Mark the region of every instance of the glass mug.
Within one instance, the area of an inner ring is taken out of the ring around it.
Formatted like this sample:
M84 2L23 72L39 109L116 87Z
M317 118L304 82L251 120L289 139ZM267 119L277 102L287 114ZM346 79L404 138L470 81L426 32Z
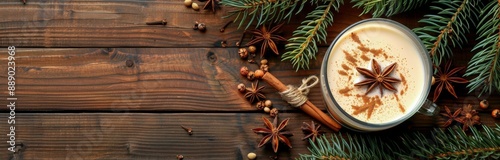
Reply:
M331 44L323 60L320 77L322 92L326 102L328 111L335 120L347 128L358 131L377 131L386 129L396 126L411 117L417 112L431 116L439 112L437 105L427 99L431 87L432 69L432 63L422 42L412 31L402 24L388 19L374 18L360 21L351 25L342 31ZM370 92L366 92L370 84L361 86L353 85L367 78L358 72L356 68L365 68L373 72L372 65L375 61L379 64L381 72L392 63L396 63L396 68L386 76L401 80L391 84L397 91L391 91L382 86L375 86Z

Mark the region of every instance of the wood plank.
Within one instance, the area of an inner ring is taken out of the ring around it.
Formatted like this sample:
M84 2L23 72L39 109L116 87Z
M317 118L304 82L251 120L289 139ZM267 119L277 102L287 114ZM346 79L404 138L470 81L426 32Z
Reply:
M18 48L16 52L16 95L19 99L20 111L31 111L42 110L46 111L91 110L177 111L251 111L255 110L235 88L240 83L244 83L250 86L250 82L239 74L239 68L244 65L249 66L253 70L258 67L239 59L236 48L220 49L201 48L197 49L182 48L121 48L115 49L89 48L31 49ZM320 67L326 48L321 48L317 60L311 63L311 69L296 73L289 63L280 61L278 56L270 56L269 60L270 70L273 74L286 84L299 84L302 78L312 75L319 75ZM478 104L479 100L476 93L468 94L464 84L456 87L459 100L455 99L445 92L437 103L443 105L463 104L467 103ZM281 110L295 110L288 106L280 97L276 90L263 83L259 83L267 87L264 91L265 95ZM309 95L310 100L320 108L324 110L324 102L319 85L312 88ZM495 93L489 97L480 97L489 99L492 106L498 106L500 102L499 94ZM471 55L456 57L455 64L464 66ZM0 54L0 68L6 71L7 59L7 54ZM135 63L130 67L125 66L128 60ZM7 74L0 74L0 79L6 79ZM0 83L1 88L7 88L7 83ZM8 95L6 89L0 91L4 95ZM0 52L5 53L7 48L1 48ZM2 98L0 102L4 103L6 99Z
M204 10L198 12L184 6L182 0L139 0L117 1L106 0L84 1L29 1L27 5L23 5L17 0L5 0L0 3L0 29L0 46L14 45L20 47L220 47L220 40L226 40L231 47L240 39L244 29L239 30L236 24L229 25L224 33L220 33L219 29L232 19L221 19L233 8L223 7L214 14L210 11ZM340 9L341 13L335 14L334 26L328 28L328 42L332 41L338 33L351 24L362 19L371 18L367 15L359 16L361 9L352 8L352 4L346 2ZM412 28L418 25L417 21L422 17L422 10L417 10L407 14L390 17ZM283 27L283 36L290 38L293 32L304 18L307 11L313 7L306 7L303 15L294 16L294 20ZM204 34L192 29L195 21L206 23L208 29ZM147 26L145 22L162 20L167 18L168 26ZM200 5L205 3L196 1ZM250 39L248 35L245 43Z
M264 126L260 117L268 115L257 113L152 113L138 113L116 112L112 113L20 113L16 114L16 138L20 151L15 155L7 151L8 144L1 143L0 159L9 159L15 156L19 159L148 159L175 159L176 154L182 154L188 159L246 159L246 153L255 152L261 160L274 155L271 146L257 147L258 142L262 136L254 133L250 129ZM307 149L308 143L301 140L304 135L300 128L303 122L311 122L309 116L299 113L280 114L280 119L291 118L286 130L290 131L295 135L290 138L293 148L289 149L281 145L278 156L282 159L289 159L297 157L299 153L310 153ZM427 131L437 125L432 121L422 121L420 116L415 116L409 121L395 128L379 133L369 133L373 135L385 135L392 134L396 135L406 131L423 129ZM483 113L482 118L485 125L493 126L494 122ZM193 128L193 135L189 136L179 125L183 125ZM1 133L8 132L6 123L0 123ZM322 126L322 130L329 134L333 132ZM0 119L7 119L8 114L2 113ZM343 129L341 131L345 134L349 130ZM3 136L2 141L8 138Z

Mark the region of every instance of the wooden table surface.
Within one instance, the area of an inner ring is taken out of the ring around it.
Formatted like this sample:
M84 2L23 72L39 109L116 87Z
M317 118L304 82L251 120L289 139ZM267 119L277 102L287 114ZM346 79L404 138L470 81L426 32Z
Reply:
M16 159L174 159L179 154L184 155L185 159L246 159L247 152L255 152L261 160L276 155L281 159L293 159L301 153L308 153L308 142L301 140L304 135L300 128L303 122L310 122L312 118L284 102L276 91L264 83L264 92L279 110L279 118L292 118L286 128L295 134L290 138L293 148L288 149L282 145L278 154L274 154L270 145L260 148L256 147L262 136L251 132L252 128L263 127L262 116L269 116L248 103L235 87L240 83L251 84L239 74L239 68L244 65L257 68L240 59L235 44L244 32L232 23L222 34L218 29L231 19L221 19L231 8L223 7L215 13L208 11L195 11L184 6L182 0L87 0L47 1L29 0L25 6L18 0L5 0L0 2L0 67L3 72L0 76L2 80L0 104L7 105L7 46L16 46L16 117L15 132L18 153L8 152L8 126L9 107L0 107L0 128L1 138L0 160ZM499 122L490 116L491 109L500 108L499 93L478 97L476 92L468 94L465 85L457 85L458 100L444 92L437 104L455 109L467 104L478 105L483 98L489 99L491 108L479 111L482 123L491 126ZM281 62L280 56L268 55L270 72L286 84L299 84L302 78L312 75L319 75L320 64L329 44L321 44L317 59L311 62L309 70L295 71L289 62ZM347 26L371 16L367 15L359 16L361 10L346 2L334 18L334 25L328 28L328 39L329 43ZM396 127L380 133L428 131L436 127L441 127L446 119L441 116L429 117L421 115L417 115ZM414 12L405 13L390 18L412 28L417 28L427 6ZM473 39L463 50L456 49L454 66L465 66L472 56L470 49L474 43ZM326 112L319 85L312 88L309 97L312 102ZM300 16L282 28L283 37L289 38L304 16ZM206 23L208 31L202 33L191 29L195 21ZM155 21L167 18L168 24L164 26L146 26L144 22ZM192 127L195 133L190 136L178 125ZM228 47L221 47L221 41L227 41ZM325 127L321 128L328 133L334 133ZM340 132L353 132L343 128ZM249 41L250 36L246 36L244 43ZM134 65L127 66L127 60ZM280 51L285 52L282 45Z

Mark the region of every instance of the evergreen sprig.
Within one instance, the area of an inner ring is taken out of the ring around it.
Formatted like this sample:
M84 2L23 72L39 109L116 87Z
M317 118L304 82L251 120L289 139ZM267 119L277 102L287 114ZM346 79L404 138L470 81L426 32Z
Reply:
M500 158L500 126L496 125L495 129L482 125L482 132L472 126L471 130L471 134L467 134L458 127L449 128L448 130L436 129L432 132L432 136L425 136L424 134L416 132L399 137L401 138L390 139L387 137L353 135L342 136L342 134L332 134L330 138L323 136L315 142L310 141L311 147L309 147L310 154L300 154L299 160L305 160L350 159L382 159L386 160L393 159L486 159L496 159Z
M237 8L234 10L228 12L230 13L222 18L226 18L235 16L234 22L240 21L238 27L242 27L246 23L245 30L255 21L257 27L263 24L270 23L274 23L289 19L294 15L300 13L308 0L224 0L220 2L220 4ZM312 3L320 0L309 0Z
M428 0L351 0L351 3L354 3L354 7L358 7L359 8L363 7L363 11L361 15L370 13L371 11L373 17L379 17L384 16L388 17L407 11L417 8L428 2Z
M288 40L289 43L285 45L287 52L282 55L282 61L290 60L292 64L297 70L301 68L305 69L309 67L309 61L316 58L315 56L318 51L317 43L323 42L326 43L327 33L326 28L332 25L333 21L333 17L332 8L337 12L341 4L343 4L343 0L329 0L324 4L320 5L314 10L309 13L306 18L301 24L293 33L293 37Z
M437 0L431 7L430 9L440 11L436 14L427 14L419 22L424 24L426 26L413 29L413 30L423 42L425 46L428 50L433 62L437 66L439 66L443 59L447 59L453 56L452 49L454 47L461 47L462 45L467 43L467 39L466 35L470 30L471 28L475 27L475 22L479 13L477 5L480 1L474 0Z
M482 18L477 28L478 42L472 50L477 52L470 61L468 67L464 76L476 76L470 82L467 87L469 88L469 93L479 88L480 88L480 96L484 93L491 94L495 87L500 92L500 38L500 9L498 1L490 1L482 10L480 16Z

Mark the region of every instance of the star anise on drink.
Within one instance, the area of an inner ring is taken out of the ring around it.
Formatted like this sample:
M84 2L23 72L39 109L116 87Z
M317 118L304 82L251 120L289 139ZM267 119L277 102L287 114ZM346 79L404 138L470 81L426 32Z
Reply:
M251 41L246 44L248 46L261 42L262 42L261 49L261 58L265 55L267 47L268 48L269 48L277 55L279 55L279 50L278 52L277 46L275 42L284 41L288 41L283 37L278 35L274 35L274 33L285 23L282 23L272 28L268 31L265 25L261 25L260 29L255 29L247 31L247 32L251 33L255 36L254 37Z
M480 118L477 111L472 109L472 107L469 103L468 105L464 105L462 110L461 112L461 116L456 119L456 121L463 124L462 130L463 129L464 131L468 130L468 128L475 126L473 125L477 125L481 124L480 119Z
M445 89L456 98L458 98L451 83L451 82L456 83L468 83L468 80L465 79L460 77L453 77L454 73L455 74L466 67L458 67L450 70L451 62L452 61L450 61L445 64L443 71L441 67L434 67L438 69L437 76L435 79L435 81L437 85L434 92L433 101L435 102L438 98L440 95L443 88L447 88Z
M218 0L208 0L203 7L204 10L208 9L209 6L211 6L212 11L215 13L216 8L218 4Z
M445 108L446 114L445 113L441 113L441 115L442 115L449 118L444 124L444 127L448 127L452 122L457 120L462 110L462 108L457 109L453 114L452 114L450 110L447 106L443 107Z
M388 76L396 67L396 63L393 63L385 68L382 72L381 67L377 61L373 59L372 60L372 71L369 70L364 68L356 67L356 69L360 74L364 75L367 79L362 81L355 84L354 83L355 86L370 85L365 94L368 94L371 90L377 86L379 86L380 94L383 95L383 88L385 88L391 91L398 91L393 87L391 83L400 82L401 80L392 77L388 77Z
M292 136L294 135L290 132L286 131L282 131L286 126L288 124L289 118L285 119L286 120L281 121L279 125L277 124L278 120L278 116L276 116L272 124L267 118L263 117L262 118L266 127L267 128L258 128L252 129L254 133L260 134L264 134L265 135L259 143L258 145L259 149L261 147L268 142L271 141L274 152L277 153L280 141L284 143L289 147L292 148L292 146L290 142L286 136Z
M320 135L324 133L324 131L321 131L319 130L321 126L320 124L315 124L312 120L310 124L305 122L303 122L303 124L301 128L303 131L303 132L307 134L302 140L304 140L310 138L311 138L312 141L315 142L316 138Z
M247 91L244 96L252 103L255 101L260 101L266 98L264 94L262 94L262 90L266 87L264 86L259 87L258 85L259 81L258 80L255 84L255 86L252 82L252 87L246 89Z

